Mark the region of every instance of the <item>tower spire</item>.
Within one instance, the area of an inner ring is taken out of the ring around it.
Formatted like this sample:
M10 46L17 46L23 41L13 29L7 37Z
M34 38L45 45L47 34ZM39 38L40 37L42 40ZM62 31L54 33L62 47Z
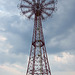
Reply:
M42 27L42 22L41 21L46 18L52 15L53 11L55 10L55 6L56 0L51 0L45 1L47 0L21 0L21 2L19 6L21 9L22 14L29 18L30 19L32 19L33 17L34 21L34 25L33 32L32 41L30 53L29 59L28 66L27 70L26 75L51 75L51 72L48 60L46 49L44 39Z

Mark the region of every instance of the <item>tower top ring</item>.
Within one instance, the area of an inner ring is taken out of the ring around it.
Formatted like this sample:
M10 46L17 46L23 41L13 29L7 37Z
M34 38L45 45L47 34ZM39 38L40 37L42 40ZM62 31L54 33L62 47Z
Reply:
M44 19L52 15L52 14L55 10L56 6L55 8L55 5L57 1L58 0L21 0L21 4L20 2L19 7L21 9L21 13L30 19L33 18L35 17L33 16L38 16L36 17L41 16L42 19Z

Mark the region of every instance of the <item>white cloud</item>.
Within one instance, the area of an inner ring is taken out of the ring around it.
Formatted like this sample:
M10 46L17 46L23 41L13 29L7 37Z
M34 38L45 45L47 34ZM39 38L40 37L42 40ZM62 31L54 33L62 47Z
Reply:
M13 46L9 44L5 45L9 48L13 48Z
M0 35L0 41L6 41L8 39L5 37Z
M63 52L61 55L62 57L56 55L55 57L54 55L54 57L55 62L66 64L70 63L68 62L73 62L74 59L75 61L75 56L70 54L71 53L67 53Z
M5 37L2 35L0 35L0 53L8 53L11 48L13 48L13 46L11 44L7 43L7 39L8 41L7 37Z
M0 10L0 17L6 17L11 16L11 13L10 13L6 11Z
M58 71L62 72L63 70L63 72L72 71L70 72L75 71L75 67L74 69L75 63L75 55L71 54L68 52L69 53L64 52L63 53L59 53L54 55L49 55L48 53L49 61L52 73L53 72L58 72Z
M11 1L9 0L4 1L0 0L0 6L1 4L0 9L0 10L5 13L4 16L7 12L8 13L11 15L16 15L14 14L18 15L19 12L18 11L17 5L18 5L19 0L14 1L16 0ZM8 2L9 4L7 4ZM11 3L9 3L9 2L10 2ZM9 16L9 15L8 14L8 16Z
M6 75L3 73L3 71L6 72L6 74L8 74L9 75L9 73L13 75L17 75L18 74L18 75L24 75L24 73L26 73L26 70L27 70L27 63L29 62L27 60L28 60L28 55L23 55L23 54L16 55L16 54L9 54L9 53L8 54L3 54L3 55L1 54L0 59L1 61L0 61L0 70L1 71L0 74ZM1 56L3 57L1 58ZM3 60L4 62L2 62ZM1 62L3 63L1 64ZM2 60L1 60L2 59Z
M25 64L26 67L27 65L28 59L28 55L22 54L21 53L17 55L12 53L8 53L10 52L6 53L2 52L0 54L0 64L8 63L12 64L17 63L21 64Z
M5 31L6 29L1 27L0 30L1 31Z
M59 72L53 72L52 75L75 75L75 71L71 71L61 72L57 71Z
M17 69L12 66L14 65L9 64L11 65L0 65L0 69L5 70L7 72L12 74L13 75L24 75L24 73L19 70L17 70Z

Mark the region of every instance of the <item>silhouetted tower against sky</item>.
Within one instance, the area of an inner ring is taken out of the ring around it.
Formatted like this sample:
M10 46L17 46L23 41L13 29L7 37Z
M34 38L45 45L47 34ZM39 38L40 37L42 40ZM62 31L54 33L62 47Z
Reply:
M56 0L21 0L21 2L19 6L21 9L22 14L26 16L30 19L34 19L34 23L33 34L31 47L29 59L27 71L26 75L51 75L51 71L49 65L47 54L45 45L43 33L42 28L42 22L41 21L48 17L52 15L53 11L55 10L55 6Z

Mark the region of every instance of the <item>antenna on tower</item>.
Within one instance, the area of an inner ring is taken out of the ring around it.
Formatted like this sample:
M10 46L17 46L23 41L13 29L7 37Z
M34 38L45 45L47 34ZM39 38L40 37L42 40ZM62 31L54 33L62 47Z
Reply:
M57 2L57 0L21 0L21 2L18 7L21 9L21 13L25 16L30 19L34 19L34 23L33 34L31 47L29 59L28 66L27 70L26 75L51 75L51 72L48 60L46 49L44 39L42 28L42 20L44 20L48 17L50 16L50 18L53 12L54 12L56 8L55 5Z

